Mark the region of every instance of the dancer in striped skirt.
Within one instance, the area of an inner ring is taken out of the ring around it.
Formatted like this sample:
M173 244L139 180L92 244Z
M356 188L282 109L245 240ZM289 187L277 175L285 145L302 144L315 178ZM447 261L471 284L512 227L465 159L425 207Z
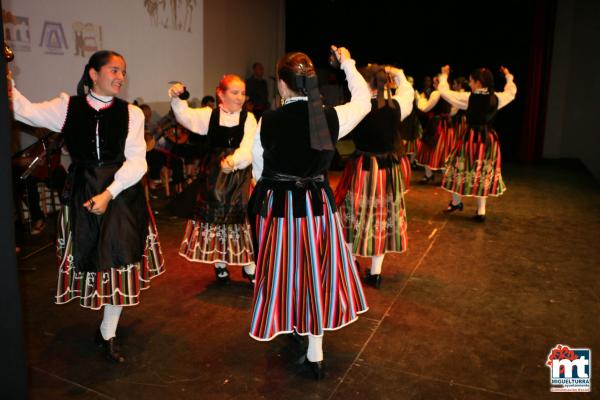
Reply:
M192 196L190 211L179 211L190 216L178 254L194 262L214 264L217 282L224 283L229 282L229 272L226 265L236 265L243 266L242 275L253 284L255 277L254 255L250 227L247 220L247 207L251 177L251 149L257 124L253 114L242 109L245 99L245 83L238 75L225 75L219 83L217 90L219 106L213 110L209 107L194 109L188 107L187 101L179 99L179 95L185 91L184 85L177 83L170 88L171 104L178 122L191 131L200 135L207 135L209 152L200 168L201 173L187 190Z
M252 194L249 207L250 217L256 224L257 271L250 336L257 340L268 341L282 333L293 333L310 336L306 360L317 380L323 377L323 364L322 339L325 330L336 330L355 321L368 307L350 249L346 245L326 174L334 154L335 142L354 128L370 109L368 88L346 49L331 46L346 75L352 99L349 103L334 107L322 107L315 69L309 57L302 53L288 53L277 64L278 90L284 100L281 109L264 112L255 138L253 150L253 171L258 182Z
M70 97L66 94L47 102L32 104L15 89L14 94L14 111L16 119L28 124L45 128L62 133L72 161L64 194L65 202L58 216L57 250L59 266L56 302L61 305L77 298L82 307L96 310L104 308L104 317L96 336L96 343L104 349L105 355L109 360L120 363L126 361L116 344L116 329L123 306L130 306L139 304L140 291L149 287L149 280L165 272L155 224L140 181L146 171L144 131L144 115L139 108L117 98L125 79L126 65L123 56L111 51L98 51L91 56L78 87L78 95Z
M517 89L512 76L507 68L501 66L501 70L505 77L506 83L503 92L494 92L494 83L493 76L489 69L481 68L474 70L469 77L470 92L458 92L450 90L447 82L449 71L449 66L443 66L440 78L439 91L445 100L462 110L466 110L467 124L464 135L460 139L447 161L442 182L442 188L452 193L452 199L445 212L451 212L463 209L462 196L469 196L476 197L478 208L474 218L482 223L485 219L486 209L486 200L488 196L501 196L506 189L501 173L501 156L499 138L492 125L493 120L497 111L508 104L515 98Z
M421 144L417 157L417 164L424 167L425 174L420 183L427 183L434 180L433 171L443 170L447 156L450 154L454 141L453 127L451 121L451 108L450 104L441 98L438 88L439 78L434 78L434 90L427 99L424 95L419 95L418 108L427 115L427 122L420 142Z
M386 253L394 252L403 253L407 247L407 228L401 165L394 147L401 120L411 114L414 97L414 91L406 79L402 70L387 66L371 65L361 71L369 85L372 96L370 113L358 125L353 133L355 143L357 150L354 157L348 162L336 191L336 199L343 199L340 205L340 216L346 239L351 247L354 255L371 257L371 267L367 274L367 283L379 288L381 281L381 272L383 260ZM388 74L392 75L397 85L396 93L393 97L384 95Z

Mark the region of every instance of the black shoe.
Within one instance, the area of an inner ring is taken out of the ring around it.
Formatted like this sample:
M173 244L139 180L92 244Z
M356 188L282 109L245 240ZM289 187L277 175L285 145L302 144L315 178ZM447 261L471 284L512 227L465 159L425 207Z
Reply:
M481 222L480 223L485 221L486 215L484 214L474 214L476 215L472 218L477 222Z
M230 280L229 271L228 271L226 266L220 267L215 266L215 270L217 283L221 284L225 284L229 282Z
M448 206L444 211L444 213L449 213L453 212L457 210L463 211L463 207L464 207L463 203L461 202L457 205L452 204L452 202L451 200Z
M126 361L123 355L119 352L118 347L116 343L116 338L114 337L108 340L105 340L102 335L100 329L98 329L95 338L95 342L97 346L102 348L106 359L112 362L119 363L123 363Z
M372 275L369 270L368 270L366 274L366 283L375 288L378 289L380 288L381 282L382 279L380 274L376 274Z
M242 276L247 279L250 283L254 285L255 283L255 274L248 274L242 266Z
M315 380L319 380L323 379L325 374L324 367L324 362L322 361L312 362L308 360L308 359L305 353L296 364L301 364L308 367L311 371Z

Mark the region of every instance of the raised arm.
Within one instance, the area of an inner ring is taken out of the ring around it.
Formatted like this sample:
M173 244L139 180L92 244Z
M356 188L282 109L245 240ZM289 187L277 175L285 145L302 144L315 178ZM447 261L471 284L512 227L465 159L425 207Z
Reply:
M61 93L58 97L51 100L39 103L32 103L15 88L13 86L13 107L15 119L19 121L32 126L46 128L59 133L62 129L66 118L70 96L65 93Z
M428 99L422 94L419 98L417 103L417 107L423 112L427 112L434 108L437 104L440 98L440 92L437 90L433 90L430 95Z
M459 92L451 90L448 83L449 66L444 66L440 75L439 78L438 90L441 95L441 97L453 106L459 109L466 110L468 107L468 100L470 96L470 92Z
M202 135L206 135L208 131L208 128L212 111L211 107L195 108L190 108L186 100L181 100L178 96L185 90L182 84L177 83L171 86L168 93L171 98L171 106L174 112L177 122L193 132Z
M414 100L414 89L408 81L402 69L398 69L387 65L386 71L392 75L396 84L396 91L393 97L400 105L401 116L401 120L404 120L412 111Z
M513 101L516 96L517 90L516 84L514 82L514 78L513 76L506 67L500 67L501 70L504 75L506 80L505 86L503 92L494 92L498 99L498 109L502 108L512 101Z
M336 48L332 46L341 64L341 68L345 73L351 95L351 100L347 103L335 107L339 123L339 138L341 138L349 133L371 110L370 93L367 83L362 76L357 70L355 65L355 61L350 58L350 54L346 48Z

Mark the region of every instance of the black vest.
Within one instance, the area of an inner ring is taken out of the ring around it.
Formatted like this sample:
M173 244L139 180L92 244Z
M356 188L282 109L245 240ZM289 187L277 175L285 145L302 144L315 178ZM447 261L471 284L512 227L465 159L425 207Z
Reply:
M335 209L333 193L328 183L326 174L334 155L334 151L320 151L311 149L308 110L308 103L304 101L296 101L273 111L266 111L262 116L260 138L263 149L263 171L262 176L252 194L249 204L250 221L253 222L256 214L266 216L269 210L266 199L269 191L273 191L273 201L271 207L273 217L286 217L287 192L291 190L293 205L293 216L297 218L306 216L306 192L310 192L311 205L314 215L323 215L323 202L321 191L324 189L333 212ZM339 135L339 121L334 107L323 107L332 141L335 145Z
M373 98L371 111L357 126L353 131L353 137L357 150L364 152L381 154L394 151L394 143L399 130L401 114L400 105L394 100L396 108L392 108L386 100L384 107L378 109L377 100Z
M272 173L282 173L302 177L309 177L326 173L334 156L334 151L319 151L311 148L310 143L308 105L307 101L298 101L286 105L276 110L265 112L262 117L260 136L261 143L264 150L263 154L264 166L263 175L268 176ZM339 122L335 110L331 107L323 107L333 144L337 142L339 131Z
M244 110L240 112L239 123L238 125L230 127L222 126L220 124L220 107L217 107L212 111L207 134L209 147L213 149L236 149L239 147L244 135L244 127L247 116L247 112Z
M89 165L121 164L125 159L124 153L129 121L128 103L115 97L112 104L105 108L97 111L87 103L86 98L81 96L72 96L69 102L66 120L62 130L66 146L74 163L80 162ZM99 157L97 149L96 126L98 123Z
M98 111L89 105L84 97L76 96L70 98L65 124L62 130L67 148L73 160L63 194L67 197L73 242L73 265L80 271L100 271L110 268L124 266L142 261L148 229L148 209L140 181L122 191L116 198L110 201L106 211L102 216L93 214L83 207L84 202L103 191L113 182L115 174L125 160L124 150L129 128L129 116L128 103L117 98L107 107ZM98 127L98 139L96 135L96 127Z
M490 127L498 109L498 100L495 94L481 94L473 93L469 96L468 107L466 112L468 125L472 128Z
M451 110L451 104L447 102L447 101L440 97L438 101L434 107L429 111L433 115L435 116L440 115L446 116L450 114Z

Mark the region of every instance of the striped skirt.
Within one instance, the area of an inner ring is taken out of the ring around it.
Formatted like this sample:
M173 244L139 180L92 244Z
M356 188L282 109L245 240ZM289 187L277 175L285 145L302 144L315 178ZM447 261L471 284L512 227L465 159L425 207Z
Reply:
M471 129L468 134L459 142L447 161L441 185L444 190L463 196L473 196L477 197L498 196L502 195L506 189L501 173L501 156L500 145L496 133L490 130L486 133L479 134Z
M399 157L401 172L403 183L403 194L407 193L410 188L410 183L412 175L412 170L409 157L406 154L405 156Z
M376 158L372 156L370 162L370 170L363 170L362 162L369 162L362 156L347 164L344 175L351 174L349 188L339 210L340 217L346 240L353 244L353 254L368 257L393 252L400 253L406 251L408 243L406 214L403 193L403 181L400 163L387 168L379 168ZM349 178L341 177L341 182Z
M251 232L250 228L248 224L221 224L207 223L196 220L188 220L183 239L180 246L179 254L190 261L210 264L220 262L232 265L245 265L254 262L254 257Z
M111 268L98 272L90 272L78 271L73 264L72 243L68 206L63 206L58 217L57 255L59 262L58 281L56 297L56 304L63 304L79 297L80 306L91 309L97 310L108 304L122 306L132 306L140 303L140 291L149 288L151 279L165 272L164 263L155 222L152 213L149 208L150 218L145 250L142 260L138 263Z
M440 119L435 128L435 134L432 142L430 143L421 139L421 145L417 154L416 162L419 165L428 167L432 170L443 170L447 158L455 146L454 131L451 123L449 123L447 119Z
M419 150L420 139L415 139L414 140L404 141L405 143L405 153L406 155L417 154Z
M288 191L285 206L285 218L272 217L273 191L267 193L268 214L264 217L258 214L256 228L258 247L254 308L249 335L257 340L267 341L282 333L291 333L294 329L299 334L321 336L325 330L336 330L355 321L360 313L367 311L368 307L352 255L346 246L338 216L333 210L325 191L321 191L323 198L323 216L314 216L308 191L306 195L306 217L293 218L293 195Z

